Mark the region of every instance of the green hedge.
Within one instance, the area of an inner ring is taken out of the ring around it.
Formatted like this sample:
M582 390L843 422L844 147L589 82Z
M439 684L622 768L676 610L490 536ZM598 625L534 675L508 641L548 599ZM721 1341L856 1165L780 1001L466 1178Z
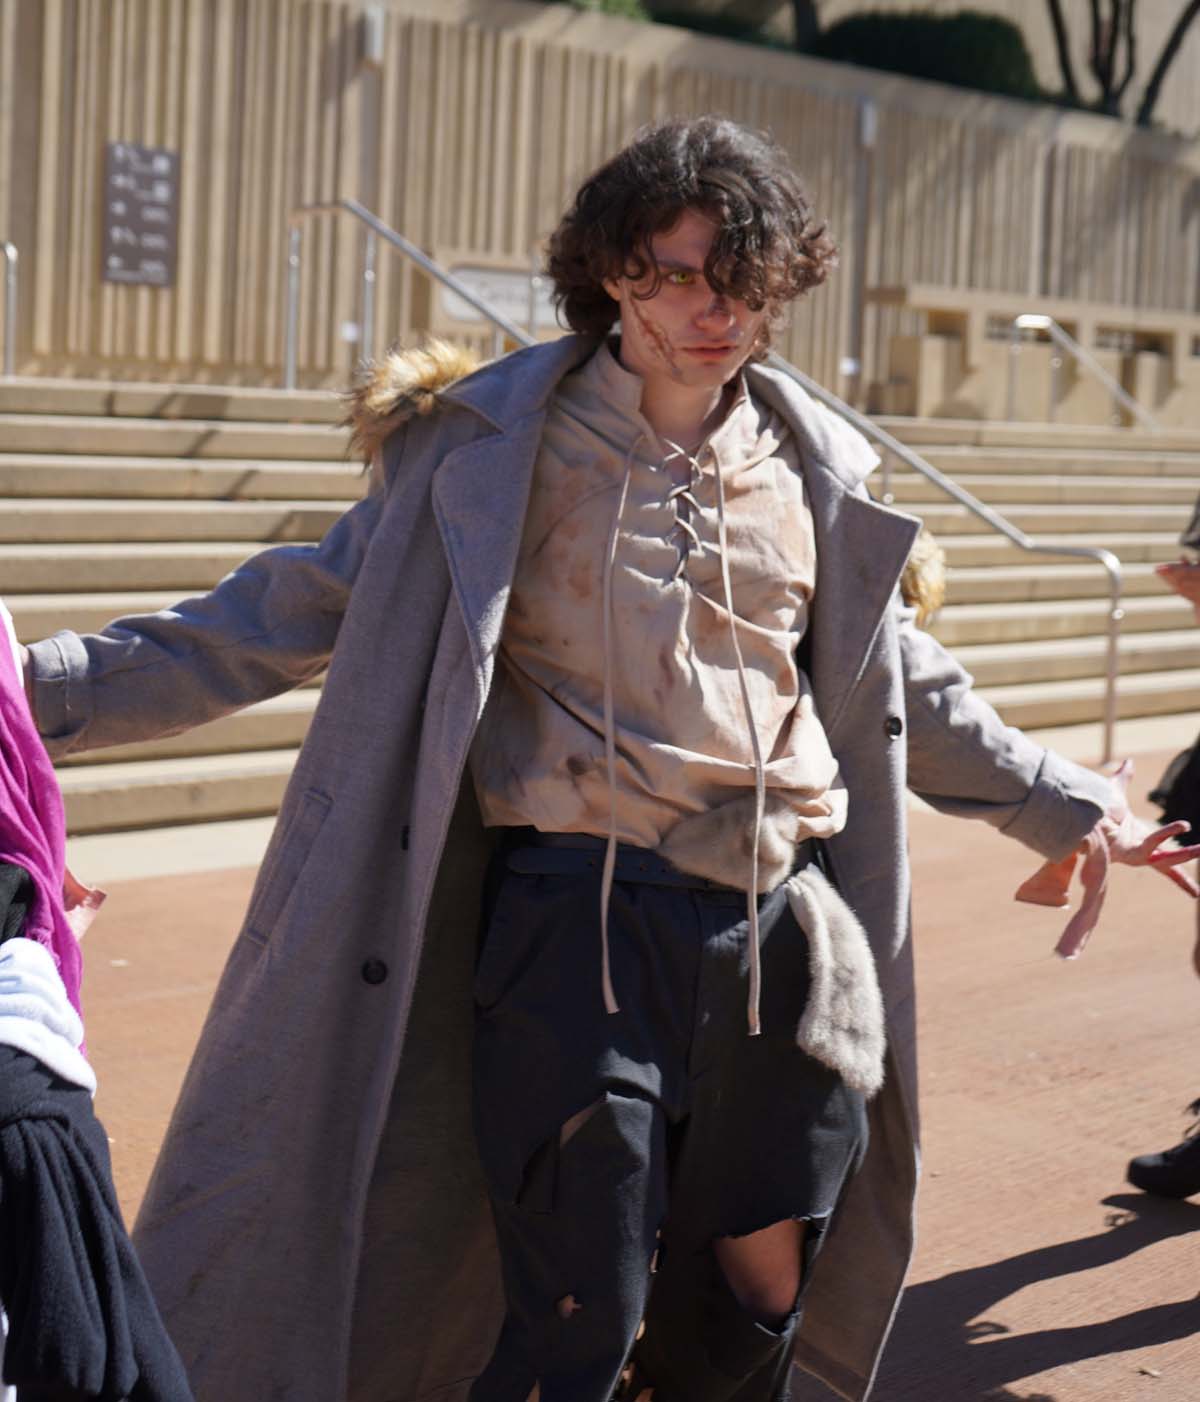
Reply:
M863 66L1008 96L1040 100L1042 95L1021 29L1005 17L966 10L948 14L933 11L871 12L846 17L822 33L807 50L812 56L855 63Z
M601 12L644 21L650 17L640 0L567 0L574 8Z

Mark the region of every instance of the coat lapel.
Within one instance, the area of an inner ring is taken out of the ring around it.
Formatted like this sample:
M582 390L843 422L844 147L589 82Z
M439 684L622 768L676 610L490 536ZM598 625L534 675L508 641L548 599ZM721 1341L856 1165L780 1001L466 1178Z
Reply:
M450 571L454 591L467 630L481 696L485 696L490 685L495 651L498 646L522 532L533 467L545 418L544 409L529 415L503 433L489 434L449 453L433 478L434 509Z
M865 667L867 656L920 527L919 523L854 494L829 473L812 466L806 473L817 546L817 580L810 620L811 646L811 679L817 711L832 744L843 708Z
M788 420L797 437L816 535L817 579L809 628L808 665L818 714L831 742L843 709L866 664L867 656L920 527L919 520L878 505L862 494L860 484L879 461L871 446L850 424L816 402L784 374L760 367L751 367L751 385Z

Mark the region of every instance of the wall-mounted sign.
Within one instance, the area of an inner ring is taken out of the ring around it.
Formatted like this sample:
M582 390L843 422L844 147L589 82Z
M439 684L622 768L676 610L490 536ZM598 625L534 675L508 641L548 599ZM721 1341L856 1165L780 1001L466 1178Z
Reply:
M178 235L179 156L176 152L121 142L107 144L104 189L102 272L104 281L166 287L174 284Z
M558 327L550 279L542 275L531 275L531 271L457 264L448 270L477 296L515 325L529 328L532 296L534 330L554 330ZM450 289L440 287L441 311L453 321L484 325L485 320L477 310Z

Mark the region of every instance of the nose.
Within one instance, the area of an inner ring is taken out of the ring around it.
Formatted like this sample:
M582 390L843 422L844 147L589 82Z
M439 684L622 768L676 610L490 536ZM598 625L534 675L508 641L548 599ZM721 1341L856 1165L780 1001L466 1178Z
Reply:
M716 323L720 325L727 325L733 318L732 308L730 300L725 293L713 290L710 296L703 304L697 316L697 320L708 323Z

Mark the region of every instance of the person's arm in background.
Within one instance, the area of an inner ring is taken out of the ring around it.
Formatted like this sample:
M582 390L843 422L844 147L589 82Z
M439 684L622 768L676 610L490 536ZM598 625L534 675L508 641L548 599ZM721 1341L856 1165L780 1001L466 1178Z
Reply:
M1168 587L1191 603L1196 613L1197 622L1200 623L1200 563L1183 560L1156 565L1155 571Z
M1197 620L1200 624L1200 563L1184 560L1160 564L1156 568L1156 572L1168 587L1192 604ZM1196 974L1200 978L1200 910L1198 910L1197 929L1192 958Z

